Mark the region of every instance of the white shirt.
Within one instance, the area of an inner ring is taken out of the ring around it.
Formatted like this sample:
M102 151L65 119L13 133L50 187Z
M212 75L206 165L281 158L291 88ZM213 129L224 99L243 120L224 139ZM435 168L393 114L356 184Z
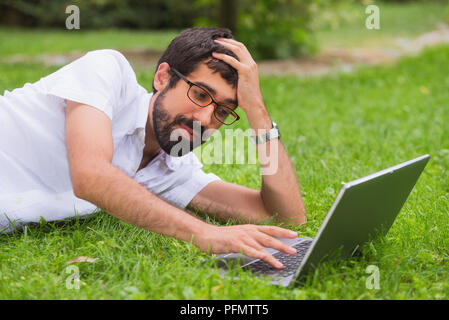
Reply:
M208 183L220 179L212 173L207 174L202 171L202 165L193 152L181 157L172 157L162 151L144 168L136 172L141 162L145 140L145 130L148 114L149 103L152 95L137 83L134 71L124 56L116 50L98 50L93 51L33 84L26 83L24 87L0 95L0 228L8 232L12 230L8 222L15 222L17 227L30 222L39 222L41 217L48 221L60 220L78 215L90 214L98 208L94 204L76 197L73 192L69 171L65 139L65 117L66 99L92 106L104 112L111 119L114 150L112 164L155 194L175 205L184 208Z

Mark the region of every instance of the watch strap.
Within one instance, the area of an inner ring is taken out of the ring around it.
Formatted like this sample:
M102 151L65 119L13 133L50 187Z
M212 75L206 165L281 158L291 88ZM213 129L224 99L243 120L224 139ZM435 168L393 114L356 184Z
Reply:
M268 141L273 139L280 138L281 136L280 131L279 131L275 122L272 122L273 128L271 129L267 132L256 136L252 136L251 138L254 144L262 144Z

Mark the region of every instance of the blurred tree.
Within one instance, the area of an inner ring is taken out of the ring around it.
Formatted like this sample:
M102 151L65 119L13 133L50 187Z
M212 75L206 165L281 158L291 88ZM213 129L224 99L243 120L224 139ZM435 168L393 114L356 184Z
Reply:
M230 1L216 0L197 0L196 5L200 8L207 8L208 15L195 20L195 26L213 26L230 27L237 39L245 43L255 59L273 59L303 56L314 52L316 48L309 26L310 20L311 6L319 0L239 0L238 6L230 5ZM229 23L223 16L228 15L231 9L236 18L234 23Z
M109 28L113 27L159 29L165 28L180 29L199 25L227 27L232 30L236 37L247 45L255 59L274 59L300 56L313 52L315 48L310 29L311 4L324 2L328 0L186 0L182 1L178 0L0 0L0 24L10 24L26 26L51 27L65 28L65 20L67 16L64 9L69 5L76 5L80 8L81 30L92 28Z
M28 26L56 27L64 28L66 16L65 9L69 4L77 5L81 12L81 29L115 27L138 28L184 28L192 26L194 19L204 13L194 6L195 0L186 0L182 1L176 0L0 0L0 24Z
M449 23L449 0L447 0L447 5L445 11L445 19L446 23Z
M220 0L219 21L219 25L222 27L228 28L234 32L236 32L237 20L237 13L238 9L237 0Z
M237 35L254 53L255 59L273 59L295 57L306 55L312 53L315 49L315 44L309 27L310 19L310 8L314 0L259 0L250 2L239 14L237 29Z

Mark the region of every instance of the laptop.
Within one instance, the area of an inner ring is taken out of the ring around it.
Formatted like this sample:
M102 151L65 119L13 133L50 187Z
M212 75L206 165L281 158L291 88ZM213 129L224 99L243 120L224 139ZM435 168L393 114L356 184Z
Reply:
M430 155L424 155L417 158L397 165L367 176L344 184L341 189L316 235L314 238L278 239L296 248L297 252L294 256L271 248L266 248L272 255L283 263L284 269L276 269L264 261L236 253L220 255L212 259L216 264L222 275L226 274L230 267L237 262L243 270L250 270L255 274L262 276L269 276L272 284L290 287L303 284L304 277L319 265L327 260L336 258L338 260L348 258L359 252L362 245L374 237L386 235L409 195L427 163Z

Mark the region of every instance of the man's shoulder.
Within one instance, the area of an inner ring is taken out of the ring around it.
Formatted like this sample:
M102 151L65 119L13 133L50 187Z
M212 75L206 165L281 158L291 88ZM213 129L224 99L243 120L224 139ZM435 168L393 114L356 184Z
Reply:
M129 67L132 71L132 68L129 62L125 56L119 51L114 49L101 49L97 50L89 51L86 53L86 57L91 57L95 58L106 59L106 60L111 59L115 60L118 64L120 66L124 66Z
M115 49L100 49L96 50L88 51L87 54L107 55L110 55L118 59L125 61L127 61L126 57L119 51Z
M109 78L110 81L115 82L122 87L125 88L128 93L134 91L129 88L136 88L138 84L136 74L130 63L127 59L124 54L117 50L113 49L101 49L87 52L84 58L86 59L87 67L94 69L96 73L101 74L104 79Z

